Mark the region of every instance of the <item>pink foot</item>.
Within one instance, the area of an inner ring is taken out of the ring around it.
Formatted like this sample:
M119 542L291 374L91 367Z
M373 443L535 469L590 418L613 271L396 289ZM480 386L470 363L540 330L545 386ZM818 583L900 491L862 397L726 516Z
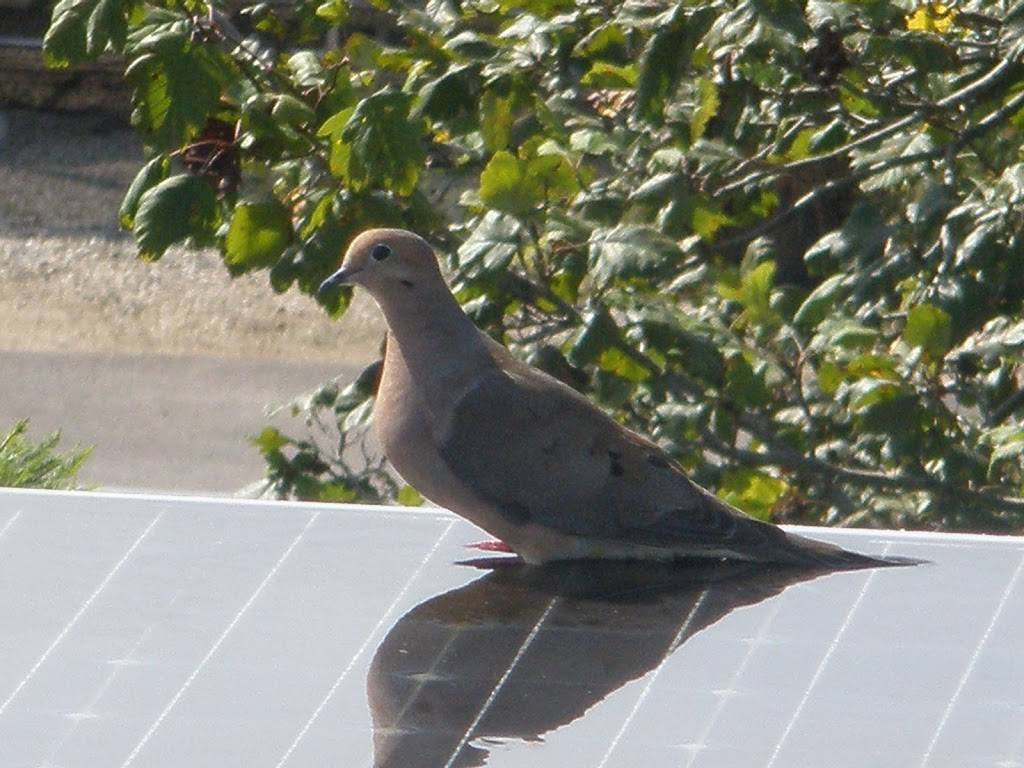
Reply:
M513 550L505 542L498 540L492 540L490 541L479 542L466 545L466 548L478 549L482 551L491 552L513 553Z

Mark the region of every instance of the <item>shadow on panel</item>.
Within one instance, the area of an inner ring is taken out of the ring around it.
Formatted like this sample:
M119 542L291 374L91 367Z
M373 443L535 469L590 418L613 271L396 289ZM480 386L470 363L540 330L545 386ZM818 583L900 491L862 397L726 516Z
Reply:
M573 721L617 689L651 671L688 639L740 607L754 605L780 593L790 585L825 575L825 571L720 561L676 564L593 562L561 563L538 567L500 560L483 562L493 570L474 582L425 601L400 619L378 648L368 675L368 694L373 723L376 768L474 768L485 764L488 740L539 740L544 734Z

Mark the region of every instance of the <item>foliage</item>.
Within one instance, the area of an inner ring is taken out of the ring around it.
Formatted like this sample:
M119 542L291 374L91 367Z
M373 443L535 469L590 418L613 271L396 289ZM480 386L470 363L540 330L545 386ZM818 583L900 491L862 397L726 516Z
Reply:
M59 489L75 488L77 484L77 473L92 449L75 449L63 455L56 450L61 434L55 433L35 444L27 438L28 420L18 421L6 434L0 434L0 487Z
M151 152L120 213L149 259L180 239L218 243L232 272L268 268L273 289L313 292L357 230L399 224L428 236L447 260L459 299L477 322L522 355L594 397L619 420L657 438L693 476L755 514L775 519L1016 531L1022 524L1024 228L1024 1L972 0L951 5L896 0L727 0L668 2L585 0L429 0L422 4L317 2L243 4L232 21L204 0L61 0L46 40L46 57L55 66L72 65L108 49L125 57L134 91L134 119ZM297 409L326 443L267 432L259 438L275 492L322 498L392 498L399 490L377 463L361 474L340 462L369 413L366 381L354 388L327 387ZM343 23L339 50L318 48L329 25ZM344 312L349 294L339 291L324 301L332 313Z

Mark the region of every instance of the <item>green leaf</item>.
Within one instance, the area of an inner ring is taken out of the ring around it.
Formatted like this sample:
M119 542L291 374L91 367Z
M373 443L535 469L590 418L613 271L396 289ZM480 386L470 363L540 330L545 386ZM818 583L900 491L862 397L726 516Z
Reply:
M592 88L615 89L624 89L631 88L635 85L637 78L637 71L635 65L628 65L622 66L603 61L598 61L593 63L590 69L581 79L581 84Z
M846 370L849 375L858 378L866 377L899 382L900 378L897 369L897 362L892 358L877 354L861 354L846 364Z
M167 178L170 167L169 158L165 155L159 155L146 163L136 175L126 193L119 210L119 222L122 229L130 230L134 226L135 216L141 196L152 187Z
M482 172L480 178L480 196L485 205L515 215L525 215L534 210L543 200L543 189L530 175L527 161L521 160L507 151L503 150L494 154Z
M845 374L839 367L829 361L825 361L820 364L817 371L818 379L818 384L822 392L827 395L831 395L835 394L839 387L845 380Z
M369 188L386 189L407 198L415 191L426 156L421 122L410 120L409 113L412 98L409 94L388 90L384 90L362 100L356 107L341 133L341 138L349 150L342 177L354 191Z
M342 140L342 135L356 108L350 107L341 110L324 121L317 133L323 137L330 137L330 146L329 169L334 176L342 178L346 175L351 154L351 147Z
M109 46L119 52L124 46L127 32L127 16L131 4L130 0L61 0L55 5L51 18L51 22L43 41L44 59L48 67L63 68L97 58Z
M573 151L593 155L610 155L624 149L614 135L603 130L584 129L573 132L570 137L570 147Z
M328 483L314 483L311 488L300 492L300 497L307 500L313 500L325 503L350 503L360 498L357 490L341 482L332 482Z
M839 100L843 107L849 112L862 117L869 118L877 118L880 114L880 110L874 103L861 92L856 91L844 86L840 86L839 91Z
M486 90L481 98L480 107L480 128L486 149L492 152L506 149L509 145L514 118L513 111L513 99L512 95L501 94L493 90Z
M235 207L225 241L225 260L228 265L246 270L272 266L293 239L293 234L289 211L276 200L272 202L242 203Z
M342 25L348 17L349 13L349 3L345 0L330 0L322 3L316 8L315 15L333 25Z
M820 329L821 333L825 340L826 346L834 346L849 349L872 347L878 339L879 333L876 329L870 328L851 320L842 319L833 322L825 321Z
M951 347L951 316L943 310L930 304L922 304L910 309L903 335L904 340L912 346L922 348L933 360L941 359Z
M522 216L530 213L544 201L568 197L579 189L572 170L565 158L557 154L541 155L524 159L503 150L495 153L480 175L480 198L487 206L504 212Z
M704 135L708 124L718 112L720 104L718 89L713 80L704 78L698 82L699 96L698 107L694 114L690 127L691 141L696 141Z
M597 285L605 286L615 281L664 277L682 260L683 253L678 244L650 227L635 225L620 225L612 228L599 228L594 230L589 240L589 258L592 275Z
M57 453L56 448L60 440L60 433L56 431L36 444L27 438L28 420L22 420L15 423L11 429L5 432L0 431L0 487L44 488L49 489L73 489L77 487L77 473L92 451L88 448L84 449L77 448L65 454Z
M134 222L134 232L140 251L140 257L147 260L158 260L170 245L190 237L203 241L211 237L218 219L218 208L215 194L209 183L203 178L186 174L179 174L166 179L148 190L141 196Z
M882 379L869 378L856 382L851 388L851 408L856 412L894 398L905 392L899 384Z
M1019 468L1024 452L1024 430L1017 425L1008 425L988 430L981 436L981 442L992 447L987 473L990 479L994 479L994 472L1000 462L1011 461Z
M660 307L646 307L634 317L645 344L645 349L653 349L666 358L670 357L689 373L717 387L723 385L725 370L725 359L712 337L712 330L703 323L688 317L684 313Z
M295 83L303 88L318 87L326 84L327 78L322 64L318 55L312 51L300 51L288 57L287 64L288 68L292 73L292 77Z
M636 112L638 117L647 122L660 123L667 98L677 85L684 60L680 54L685 37L683 27L685 17L684 6L679 4L668 23L651 36L641 56L639 77L636 92Z
M767 405L772 399L762 374L756 373L750 363L740 354L734 354L727 359L726 372L725 392L741 407L761 407Z
M828 314L833 308L838 298L842 295L847 275L843 273L839 273L830 277L815 288L804 301L794 315L794 322L798 325L805 327L816 327Z
M428 82L421 88L417 105L412 113L414 117L424 115L436 121L454 121L474 113L478 102L478 65L465 65L451 68L438 77Z
M271 116L277 121L284 124L302 126L313 122L317 118L313 108L297 98L289 94L279 94L274 98L271 110Z
M621 343L622 337L621 331L605 308L597 307L587 312L584 316L580 330L566 357L573 366L581 367L596 362L606 350Z
M511 261L520 246L521 234L521 227L514 218L495 211L489 211L476 226L470 236L458 251L459 268L467 277L475 277L504 270Z
M404 485L399 491L397 495L397 500L400 505L410 507L416 507L421 506L424 502L423 496L410 485Z
M265 456L278 451L290 444L294 441L284 435L277 429L273 427L266 427L256 436L250 438L250 442Z
M180 47L164 45L159 53L147 53L135 60L126 73L126 79L134 86L132 124L147 136L152 143L163 149L176 148L199 131L217 106L220 98L220 72L213 55L203 48L185 44Z
M652 372L634 360L619 347L611 347L602 351L598 360L598 367L604 371L631 382L637 383L649 379Z
M717 493L722 499L746 513L761 520L770 520L773 512L779 501L791 491L791 487L784 480L772 476L761 470L745 468L724 471Z
M745 307L741 318L743 322L748 322L756 326L776 326L780 321L779 314L771 307L771 295L776 267L774 261L765 261L741 276L739 286L731 286L725 283L719 284L719 292L724 298L739 302Z
M590 58L605 54L608 59L616 57L606 55L614 52L625 50L627 43L627 38L622 26L612 21L596 28L577 43L573 50L573 55L577 57Z
M54 7L50 24L43 41L43 52L46 65L53 68L64 68L80 63L88 58L86 39L86 22L89 13L95 4L90 0L60 0Z
M127 31L126 12L129 6L127 0L98 0L88 18L86 26L86 46L88 53L92 56L98 56L107 48L108 44L116 51L120 51L124 47Z
M851 410L856 414L858 427L865 432L900 437L898 443L902 449L907 450L919 439L918 426L918 405L916 396L901 385L890 381L878 379L863 379L850 386Z

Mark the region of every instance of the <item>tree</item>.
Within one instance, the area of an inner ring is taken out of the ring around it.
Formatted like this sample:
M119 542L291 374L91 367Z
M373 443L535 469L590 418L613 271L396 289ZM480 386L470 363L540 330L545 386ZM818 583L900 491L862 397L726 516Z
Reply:
M68 66L110 50L126 59L136 124L151 154L120 209L145 258L157 259L172 242L215 243L232 273L264 269L274 289L313 292L357 230L395 224L421 232L445 254L459 299L477 323L526 358L595 398L619 420L656 437L695 477L753 515L781 520L1003 530L1022 527L1022 406L1024 162L1024 1L969 0L961 4L769 0L627 3L586 0L439 0L359 6L343 1L241 4L231 16L204 0L61 0L44 45L51 66ZM313 434L298 441L268 429L259 439L277 492L324 498L389 497L399 489L378 464L355 472L342 459L368 416L375 374L371 369L345 391L329 384L301 405ZM328 312L343 313L350 295L343 290L323 300ZM340 24L341 46L321 53L323 35Z

